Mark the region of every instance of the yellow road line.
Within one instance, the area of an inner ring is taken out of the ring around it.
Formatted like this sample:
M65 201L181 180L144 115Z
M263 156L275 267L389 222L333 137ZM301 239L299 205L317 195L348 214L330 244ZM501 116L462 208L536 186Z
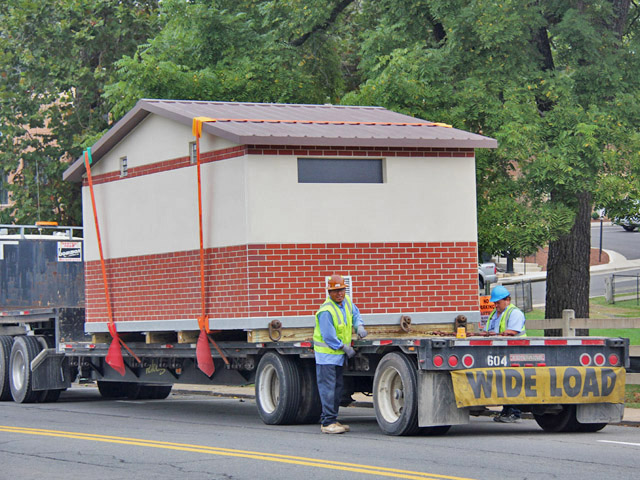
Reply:
M127 445L210 454L292 464L327 469L355 472L387 477L413 479L419 479L473 480L467 478L380 467L295 456L207 446L158 441L142 439L74 432L7 426L0 426L0 431L19 434L44 436L82 440Z

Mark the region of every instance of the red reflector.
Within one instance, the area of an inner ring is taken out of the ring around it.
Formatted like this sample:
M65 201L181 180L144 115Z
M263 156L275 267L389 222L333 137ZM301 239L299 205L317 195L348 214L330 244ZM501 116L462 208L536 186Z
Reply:
M567 340L548 340L547 338L544 342L545 345L567 345Z
M532 367L534 366L533 363L525 363L525 365L523 366L528 367Z
M421 340L414 340L413 344L416 346L420 346L421 344Z
M302 347L306 347L307 348L311 347L311 342L301 342L300 346Z
M493 341L491 340L470 340L470 345L483 345L488 346L492 345Z
M546 365L546 363L537 363L536 365L539 367L545 367Z
M514 367L520 367L520 364L518 363L511 363L511 365L509 366Z
M594 356L594 363L598 366L603 366L605 363L605 356L601 353L599 353Z
M609 357L609 361L610 365L614 366L618 365L619 361L619 357L615 354L610 354Z
M88 348L91 349L95 349L96 347L96 345L95 344L92 344L88 345Z
M444 359L441 355L437 355L433 357L433 362L434 366L438 367L442 367L444 363Z
M605 343L606 342L602 339L589 339L585 340L582 340L582 344L585 345L604 345Z
M381 340L380 343L380 345L388 345L392 343L394 341L390 340Z
M530 341L528 340L508 340L507 343L507 345L514 346L522 345L526 346L530 345Z
M463 356L462 361L463 365L467 368L469 368L473 366L474 364L474 359L472 355L468 354L467 354Z
M590 365L591 361L591 358L589 354L585 353L582 353L580 357L580 363L582 366L586 366Z
M457 356L455 355L451 355L448 359L448 363L450 367L457 367L459 362L459 360Z

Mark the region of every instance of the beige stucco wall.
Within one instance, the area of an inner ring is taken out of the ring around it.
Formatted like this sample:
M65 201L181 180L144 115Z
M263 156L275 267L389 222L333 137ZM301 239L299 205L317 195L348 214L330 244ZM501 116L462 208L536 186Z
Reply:
M205 247L268 243L410 242L477 241L475 167L473 158L441 158L389 157L384 160L385 184L299 184L297 180L297 157L250 155L202 164L202 175ZM94 186L105 257L114 258L199 249L196 168L192 166L145 176L134 177ZM119 170L119 157L127 155L129 168L185 156L188 152L188 143L193 140L190 127L151 114L92 169L94 175ZM83 188L83 199L85 234L85 260L99 259L89 189ZM201 152L234 146L225 140L205 135L201 142Z
M385 184L321 184L297 183L297 158L293 156L252 156L249 161L248 194L248 206L251 217L249 228L250 241L255 243L318 242L369 242L398 241L406 242L477 241L476 212L475 169L474 158L437 158L391 157L385 159Z

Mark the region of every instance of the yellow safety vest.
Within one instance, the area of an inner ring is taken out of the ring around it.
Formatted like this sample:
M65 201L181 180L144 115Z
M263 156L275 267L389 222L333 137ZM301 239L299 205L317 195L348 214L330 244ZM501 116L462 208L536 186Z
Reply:
M315 325L313 339L315 352L341 355L345 354L343 350L333 350L325 343L320 330L319 321L319 316L321 312L327 311L331 314L337 338L347 345L351 344L353 317L353 305L349 296L345 296L344 302L346 317L345 319L339 306L332 300L328 298L315 315Z
M510 316L512 312L516 307L515 305L509 304L503 313L500 319L499 328L499 333L503 333L506 329L507 323ZM497 311L495 308L490 315L485 327L485 331L489 331L491 321L497 313ZM523 324L523 329L518 336L527 336L525 327Z

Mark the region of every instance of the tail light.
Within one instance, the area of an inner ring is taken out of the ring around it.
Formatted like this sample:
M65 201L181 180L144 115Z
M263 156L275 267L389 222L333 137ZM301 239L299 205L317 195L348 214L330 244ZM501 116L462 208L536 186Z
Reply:
M594 357L594 362L596 366L602 366L604 365L606 360L604 355L601 353L597 353Z
M444 364L444 359L442 355L435 355L433 358L433 363L435 367L442 367Z
M589 354L585 353L584 353L580 355L580 364L583 366L589 366L591 363L591 358Z
M614 366L618 365L620 360L617 354L610 354L609 357L609 361L610 365Z
M457 367L459 363L459 360L457 356L456 355L452 355L448 357L448 365L453 368L453 367Z
M472 368L475 362L473 356L469 354L467 354L462 357L462 363L465 368Z

